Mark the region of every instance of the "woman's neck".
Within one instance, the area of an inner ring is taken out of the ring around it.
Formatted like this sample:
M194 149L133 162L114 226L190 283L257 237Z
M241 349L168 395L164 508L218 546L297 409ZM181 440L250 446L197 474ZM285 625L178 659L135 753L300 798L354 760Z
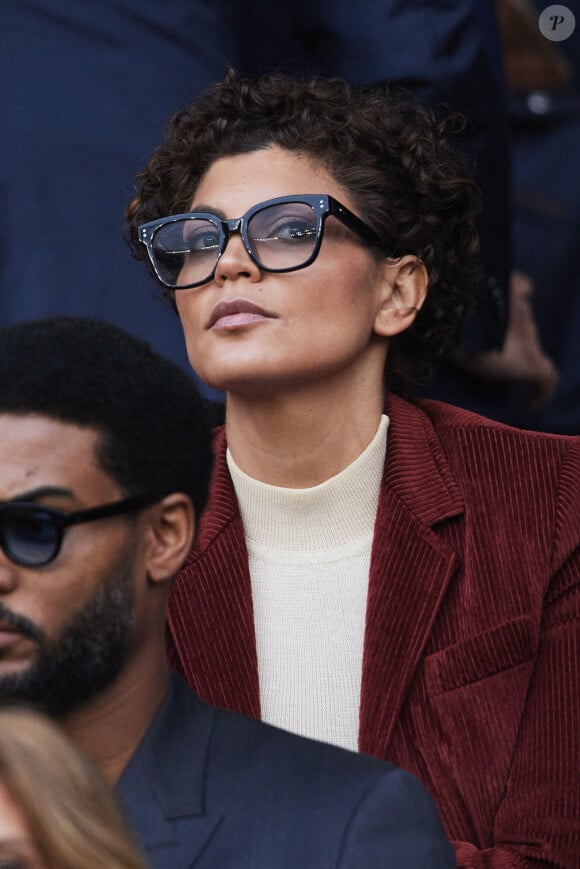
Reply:
M319 384L303 386L301 390L281 391L264 398L228 394L226 410L226 434L229 448L238 467L253 478L272 485L290 488L306 488L317 485L337 474L349 465L365 450L377 431L383 410L384 398L382 388L350 390L350 394L340 394L331 389L321 389Z

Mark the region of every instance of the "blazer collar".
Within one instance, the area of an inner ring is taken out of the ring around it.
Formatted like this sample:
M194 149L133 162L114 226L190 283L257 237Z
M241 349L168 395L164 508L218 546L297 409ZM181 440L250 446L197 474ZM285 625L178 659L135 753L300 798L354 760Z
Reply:
M463 512L463 500L432 422L425 410L436 410L439 402L425 401L413 404L391 393L387 398L385 408L390 420L388 435L387 455L382 490L392 489L415 517L427 526L431 526L445 519ZM234 488L227 465L225 427L216 428L214 440L215 463L209 502L201 522L195 548L191 552L187 563L194 561L210 546L227 525L240 517Z
M130 824L153 866L158 869L184 869L191 866L200 852L205 846L222 816L206 814L204 804L204 781L208 751L214 720L214 711L199 699L175 674L171 674L168 694L156 716L117 784L116 791L124 807Z
M386 462L383 483L383 494L391 489L419 522L429 527L463 512L464 506L462 496L450 468L439 437L429 415L436 415L439 402L425 401L412 404L391 393L386 399L386 411L390 419Z
M209 498L207 506L202 516L195 545L189 556L187 564L195 560L209 547L228 524L240 517L239 509L232 480L228 469L226 455L227 446L224 425L215 429L213 442L214 464Z
M217 429L214 444L215 459L209 500L201 518L196 542L187 562L174 581L167 611L168 626L174 642L179 664L186 679L205 700L213 705L258 718L260 714L259 681L250 573L243 525L233 485L227 465L224 427Z

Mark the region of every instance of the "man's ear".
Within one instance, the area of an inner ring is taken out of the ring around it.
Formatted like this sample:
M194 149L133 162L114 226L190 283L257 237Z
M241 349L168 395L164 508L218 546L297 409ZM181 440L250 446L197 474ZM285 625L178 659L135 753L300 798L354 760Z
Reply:
M421 259L414 255L405 255L395 261L387 260L384 266L380 308L377 313L374 326L375 333L382 336L391 337L404 331L411 326L426 298L429 280L427 269Z
M146 559L147 574L151 582L169 582L183 565L190 551L193 542L195 527L195 520L193 507L190 497L183 493L171 493L147 511L149 524L147 540Z

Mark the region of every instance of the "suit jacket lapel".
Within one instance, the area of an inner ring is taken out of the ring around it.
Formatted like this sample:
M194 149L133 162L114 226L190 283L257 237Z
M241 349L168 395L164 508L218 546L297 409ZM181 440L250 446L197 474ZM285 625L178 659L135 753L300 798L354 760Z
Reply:
M187 869L192 866L219 824L222 816L206 814L204 806L204 777L207 751L215 713L174 677L167 697L152 725L129 763L117 785L116 791L124 807L130 825L135 832L151 866L155 869Z
M226 460L225 434L223 429L216 434L214 446L216 460L209 503L202 517L195 546L186 565L175 580L168 609L168 622L183 673L187 680L203 698L213 705L230 709L256 718L260 717L259 682L250 574L242 521Z
M386 463L379 500L370 569L361 697L359 746L361 751L383 757L388 756L388 745L400 711L455 566L455 555L434 533L432 525L463 512L463 503L438 440L428 418L421 410L392 395L386 404L390 420Z

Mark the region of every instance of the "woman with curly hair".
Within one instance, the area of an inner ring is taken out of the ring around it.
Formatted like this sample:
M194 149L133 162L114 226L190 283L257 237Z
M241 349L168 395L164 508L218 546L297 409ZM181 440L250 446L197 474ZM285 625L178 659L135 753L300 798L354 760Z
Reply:
M207 700L303 734L394 761L422 779L435 798L461 867L578 866L580 857L577 735L573 733L574 710L578 710L578 634L580 558L580 447L578 440L519 432L448 405L415 397L435 358L451 348L476 286L478 192L448 139L451 126L383 87L354 87L339 79L295 80L277 75L244 81L231 72L172 120L164 140L138 178L137 195L127 210L133 252L147 262L179 313L192 367L207 385L226 392L225 426L217 431L212 493L189 560L175 582L169 613L168 651L173 664Z
M6 869L145 869L145 863L141 858L112 792L93 766L52 722L32 710L14 707L0 710L0 866Z

